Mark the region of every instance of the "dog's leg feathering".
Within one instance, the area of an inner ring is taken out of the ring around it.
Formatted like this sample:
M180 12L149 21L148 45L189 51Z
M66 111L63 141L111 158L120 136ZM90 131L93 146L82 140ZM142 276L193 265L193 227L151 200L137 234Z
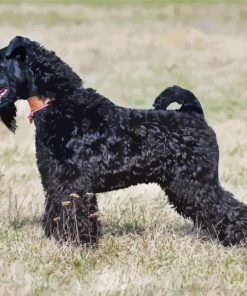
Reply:
M43 220L43 224L46 236L49 237L53 237L59 241L69 241L77 244L96 245L100 234L101 224L96 214L98 211L97 202L95 194L89 193L77 193L73 192L66 195L61 199L54 199L54 197L47 198L45 214Z
M181 214L185 217L192 219L195 224L208 232L212 238L218 238L221 243L226 246L244 244L246 244L247 230L247 206L236 199L234 197L231 193L225 190L218 184L200 184L197 182L191 182L181 179L174 182L165 190L171 203L173 204L179 214Z

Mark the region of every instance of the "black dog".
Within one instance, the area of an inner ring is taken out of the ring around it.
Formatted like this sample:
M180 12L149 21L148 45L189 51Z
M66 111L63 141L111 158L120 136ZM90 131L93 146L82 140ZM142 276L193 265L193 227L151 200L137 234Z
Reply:
M32 109L32 114L36 128L36 150L38 167L46 195L46 207L43 221L45 233L48 237L53 236L59 240L69 240L89 244L96 243L100 232L100 222L98 221L97 204L95 193L113 190L140 183L154 182L160 185L168 195L169 200L180 214L191 219L209 232L211 236L216 237L225 245L238 244L247 237L247 207L222 188L218 178L218 166L219 154L215 133L207 124L202 113L189 109L182 112L165 110L141 110L119 107L92 89L83 89L81 79L63 62L53 53L24 37L15 37L8 46L0 51L0 115L2 120L12 132L16 129L15 118L16 110L14 104L17 99L28 100Z

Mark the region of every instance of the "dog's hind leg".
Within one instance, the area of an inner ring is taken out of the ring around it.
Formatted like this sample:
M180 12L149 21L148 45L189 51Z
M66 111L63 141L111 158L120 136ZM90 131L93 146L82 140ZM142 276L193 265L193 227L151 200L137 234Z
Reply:
M165 190L168 196L169 200L174 206L179 214L191 219L197 225L206 230L214 238L218 238L224 246L241 244L245 240L247 235L247 206L235 199L233 195L225 190L217 183L211 183L209 182L204 184L196 181L190 181L182 179L177 179L170 184Z
M71 191L67 193L63 193L63 197L54 198L54 195L47 195L45 212L43 220L43 224L46 236L49 237L54 237L60 241L71 241L80 244L93 245L97 243L101 228L101 224L98 218L98 208L95 194L84 192L75 192Z

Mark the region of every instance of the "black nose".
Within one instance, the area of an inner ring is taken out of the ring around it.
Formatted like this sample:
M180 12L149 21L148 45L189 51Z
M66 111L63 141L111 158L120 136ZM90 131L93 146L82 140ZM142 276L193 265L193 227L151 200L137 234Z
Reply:
M7 82L7 80L5 76L4 77L3 72L2 74L0 70L0 87L6 86Z

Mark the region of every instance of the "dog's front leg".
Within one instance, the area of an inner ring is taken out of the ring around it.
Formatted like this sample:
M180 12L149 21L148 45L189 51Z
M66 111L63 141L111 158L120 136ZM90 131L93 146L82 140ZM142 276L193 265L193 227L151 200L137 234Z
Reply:
M95 194L83 191L81 192L72 191L72 192L63 194L62 198L47 195L45 213L43 221L44 230L47 237L53 237L60 241L70 241L79 244L93 245L97 243L101 228L101 224L98 218L98 211L97 202Z

